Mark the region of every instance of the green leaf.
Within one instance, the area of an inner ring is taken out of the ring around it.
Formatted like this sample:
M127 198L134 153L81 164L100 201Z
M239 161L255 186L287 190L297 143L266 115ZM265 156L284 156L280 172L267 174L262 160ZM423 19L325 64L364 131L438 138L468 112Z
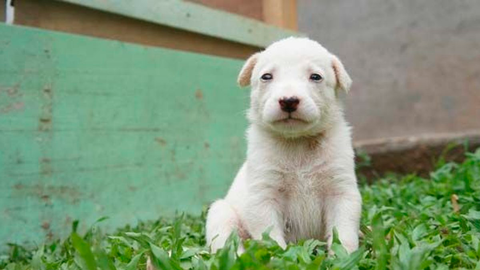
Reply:
M97 248L96 250L95 248L95 255L97 259L97 263L99 268L102 269L116 270L116 268L115 266L106 254L102 249Z
M136 270L139 262L144 253L142 252L133 257L131 261L128 264L125 269L126 270Z
M31 264L33 269L37 270L41 270L45 269L45 265L43 263L42 258L44 254L44 247L42 246L34 253Z
M419 240L427 231L427 228L425 224L423 223L421 224L419 224L413 231L411 235L412 236L412 240L415 241Z
M219 252L219 269L231 269L235 262L235 257L236 251L234 246L232 245L230 245L220 250L222 251Z
M78 234L74 233L72 233L70 237L73 246L85 264L85 268L89 270L96 270L97 268L97 263L92 252L89 244L81 238Z
M138 242L142 247L146 248L150 248L150 244L152 241L152 240L149 236L144 233L129 232L125 232L125 237L130 238Z
M373 217L372 222L373 250L375 251L376 259L376 265L375 269L380 270L386 269L387 264L389 255L387 251L387 247L385 239L385 230L383 224L383 220L380 212Z
M339 264L340 269L344 269L346 270L355 268L355 266L357 266L359 262L362 258L365 251L364 247L360 247L359 249L349 255L348 258Z
M470 209L467 215L466 216L467 219L472 220L480 220L480 211L477 211L473 209Z
M76 233L77 231L77 227L78 229L79 222L78 220L74 220L72 223L72 232Z
M150 244L150 249L153 256L152 261L157 268L157 269L174 270L182 270L180 266L177 263L170 259L166 251L151 243Z

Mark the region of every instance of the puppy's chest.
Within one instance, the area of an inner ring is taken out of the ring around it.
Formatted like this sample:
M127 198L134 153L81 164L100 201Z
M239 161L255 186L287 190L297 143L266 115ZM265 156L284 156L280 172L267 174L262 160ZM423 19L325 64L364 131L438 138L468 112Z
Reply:
M333 189L332 178L332 171L329 166L328 162L319 162L311 166L306 167L298 166L287 168L279 171L280 178L278 184L278 198L281 205L284 222L285 234L289 241L294 241L304 238L322 238L322 233L323 199L326 193L329 193Z
M331 188L333 175L330 164L326 161L320 160L311 164L283 164L278 167L276 174L278 177L276 187L282 198L291 200L300 197L320 196Z

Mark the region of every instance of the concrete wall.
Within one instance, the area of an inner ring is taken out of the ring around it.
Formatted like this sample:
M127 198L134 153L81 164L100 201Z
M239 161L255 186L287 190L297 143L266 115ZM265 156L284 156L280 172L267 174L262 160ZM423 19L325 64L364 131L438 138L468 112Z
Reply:
M352 92L347 98L347 117L354 127L355 140L375 139L389 137L406 136L442 132L458 132L480 128L480 1L476 0L453 1L449 0L406 0L402 1L368 0L298 0L299 29L318 41L341 58L354 81Z

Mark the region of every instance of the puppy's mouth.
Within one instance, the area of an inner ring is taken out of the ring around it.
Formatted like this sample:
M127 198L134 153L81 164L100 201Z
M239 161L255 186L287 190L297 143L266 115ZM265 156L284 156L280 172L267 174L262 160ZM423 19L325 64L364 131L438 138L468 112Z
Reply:
M309 122L303 119L294 117L290 114L287 117L274 121L274 124L308 124Z

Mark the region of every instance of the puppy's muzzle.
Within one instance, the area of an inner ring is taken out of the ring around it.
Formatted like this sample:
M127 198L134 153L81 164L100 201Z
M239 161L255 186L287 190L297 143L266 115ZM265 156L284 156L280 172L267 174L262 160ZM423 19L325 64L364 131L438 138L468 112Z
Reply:
M286 97L284 97L279 100L279 104L282 111L289 113L296 111L300 102L300 101L297 97L293 96L288 98Z

